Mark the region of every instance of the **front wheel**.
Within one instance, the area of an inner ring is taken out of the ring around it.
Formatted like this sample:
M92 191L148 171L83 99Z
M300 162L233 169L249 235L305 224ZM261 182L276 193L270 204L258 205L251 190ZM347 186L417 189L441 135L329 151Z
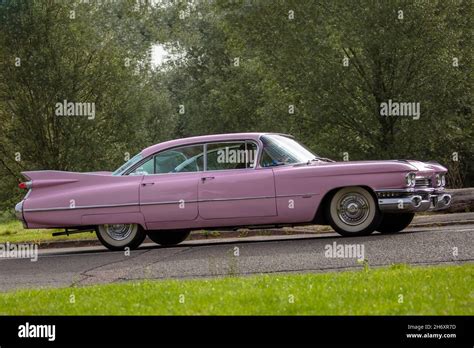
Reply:
M361 187L346 187L338 190L331 198L329 202L325 207L326 216L331 226L335 231L344 236L363 236L371 234L378 226L380 222L381 215L378 209L377 203L373 195L367 190Z
M96 235L101 243L110 250L116 251L125 249L126 248L135 249L139 247L146 237L146 235L141 226L134 224L105 224L97 226Z
M414 217L415 213L383 213L382 218L381 224L378 226L377 230L383 234L391 234L399 232L406 228L412 221Z
M190 232L189 230L157 230L155 231L148 231L148 237L154 242L160 245L166 246L179 244L183 241L189 236Z

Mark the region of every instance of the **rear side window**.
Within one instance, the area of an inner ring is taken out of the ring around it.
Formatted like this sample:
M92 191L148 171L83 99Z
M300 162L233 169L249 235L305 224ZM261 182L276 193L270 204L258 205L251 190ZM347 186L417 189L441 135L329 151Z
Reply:
M170 173L191 172L201 171L204 169L203 164L203 145L193 145L191 146L187 146L164 151L152 157L133 170L129 175L144 175Z

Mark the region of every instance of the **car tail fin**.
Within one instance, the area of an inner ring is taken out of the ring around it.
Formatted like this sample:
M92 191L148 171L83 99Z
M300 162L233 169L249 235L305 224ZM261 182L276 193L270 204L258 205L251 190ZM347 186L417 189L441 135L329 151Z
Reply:
M32 185L32 182L30 181L26 181L28 182L20 182L18 185L19 188L22 189L30 189Z
M30 171L20 173L29 181L25 183L19 188L34 188L51 186L65 184L80 181L77 177L78 173L58 171Z

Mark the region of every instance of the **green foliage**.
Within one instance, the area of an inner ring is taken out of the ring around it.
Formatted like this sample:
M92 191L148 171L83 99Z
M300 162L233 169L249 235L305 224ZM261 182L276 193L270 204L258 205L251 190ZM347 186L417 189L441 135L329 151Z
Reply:
M473 13L472 1L455 2L347 1L304 2L300 1L255 1L248 4L240 2L219 2L214 5L204 4L190 8L186 18L172 22L183 35L169 40L178 40L185 54L170 83L171 95L176 104L188 104L187 113L181 116L180 135L247 130L277 131L294 134L318 153L339 160L346 151L352 159L414 158L424 160L436 160L452 168L451 186L471 185L473 181L472 77L469 73L472 63L472 40L468 19ZM408 117L380 117L380 103L388 100L420 103L421 116L418 121ZM241 60L238 68L232 64L235 58ZM460 162L453 161L453 153L457 153ZM183 28L195 28L192 35ZM343 64L343 58L348 58L348 67ZM199 13L209 14L201 19ZM288 112L293 105L295 113ZM455 57L459 65L454 67Z
M0 121L2 125L0 140L0 173L2 177L0 184L1 207L12 207L12 199L18 199L19 191L13 188L21 170L49 169L77 171L113 170L127 158L158 139L149 129L150 120L159 121L160 104L165 104L152 83L148 53L152 37L148 30L151 12L144 9L134 11L132 2L103 3L91 2L11 1L0 7L0 55L1 59L0 82ZM77 103L90 103L95 105L95 117L75 116L57 116L56 104L65 101Z

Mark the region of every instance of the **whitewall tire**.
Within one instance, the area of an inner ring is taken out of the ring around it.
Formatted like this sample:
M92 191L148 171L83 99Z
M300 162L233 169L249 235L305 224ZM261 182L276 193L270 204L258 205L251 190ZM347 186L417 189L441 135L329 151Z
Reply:
M134 224L106 224L97 226L96 233L98 238L102 244L106 247L111 250L123 250L126 248L134 249L138 248L145 239L146 235L141 226Z
M358 236L369 235L377 228L381 221L381 217L375 197L366 189L361 187L346 187L340 189L333 194L325 208L326 217L333 229L340 234L344 236Z

